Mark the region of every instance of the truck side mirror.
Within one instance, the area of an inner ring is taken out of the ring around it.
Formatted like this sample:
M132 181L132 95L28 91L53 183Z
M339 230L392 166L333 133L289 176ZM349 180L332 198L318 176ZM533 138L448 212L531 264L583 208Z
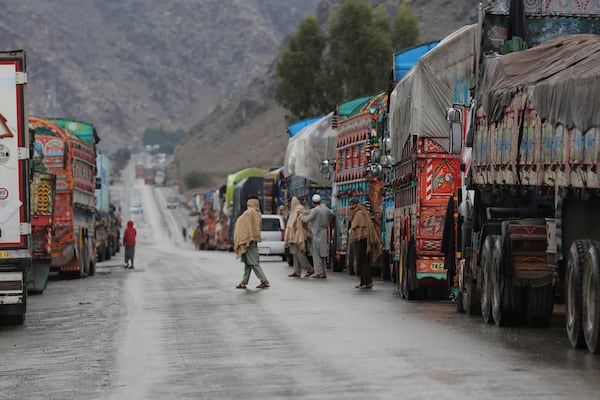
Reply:
M449 137L449 150L451 154L460 154L462 146L462 135L463 131L462 126L462 114L461 110L454 108L448 109L446 119L450 122Z

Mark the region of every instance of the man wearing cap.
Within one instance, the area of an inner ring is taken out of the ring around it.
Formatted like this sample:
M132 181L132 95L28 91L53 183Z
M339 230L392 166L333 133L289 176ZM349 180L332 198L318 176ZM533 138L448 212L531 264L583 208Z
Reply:
M307 223L312 223L311 233L312 235L312 253L314 268L317 273L313 278L317 278L326 279L326 259L329 254L329 246L328 235L329 219L333 216L333 212L326 205L321 203L321 199L320 195L316 194L312 198L314 207L308 215L301 215L301 221Z
M358 268L358 271L361 277L361 282L355 288L366 289L370 289L373 287L371 270L371 263L376 262L381 253L381 244L368 210L364 205L360 204L357 198L351 198L350 203L351 214L350 217L350 238L354 251L354 259Z

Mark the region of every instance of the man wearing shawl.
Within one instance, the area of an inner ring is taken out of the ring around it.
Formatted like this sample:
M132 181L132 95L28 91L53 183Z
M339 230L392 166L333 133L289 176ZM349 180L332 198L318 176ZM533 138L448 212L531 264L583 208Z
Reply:
M326 205L321 203L321 196L315 193L312 198L314 207L308 215L301 215L300 218L304 223L312 223L311 231L312 251L313 262L315 269L318 273L311 278L317 278L326 279L326 261L329 254L329 248L328 235L329 221L333 213Z
M350 201L351 214L350 217L350 237L354 250L354 258L358 268L361 278L360 284L355 287L360 288L369 289L373 287L371 268L371 263L376 261L381 253L381 246L379 237L366 207L359 203L358 199L354 198Z
M293 259L294 272L288 277L295 277L300 278L302 268L309 270L305 276L306 277L312 275L314 271L308 260L305 253L306 249L307 230L305 228L304 224L301 220L300 215L305 215L306 211L304 207L296 197L291 198L290 212L286 227L284 241L285 245L289 248L289 252Z
M241 283L236 286L236 288L245 289L250 277L252 269L261 282L256 288L268 288L270 285L260 265L257 243L261 241L261 228L262 218L258 199L255 197L250 197L247 202L247 210L242 213L235 222L234 233L234 250L238 258L241 258L245 265L245 271Z

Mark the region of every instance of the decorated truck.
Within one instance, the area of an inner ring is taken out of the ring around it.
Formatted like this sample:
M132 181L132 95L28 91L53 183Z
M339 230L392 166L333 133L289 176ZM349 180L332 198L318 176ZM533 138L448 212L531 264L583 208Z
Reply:
M470 130L463 147L464 185L456 201L458 217L449 233L456 232L453 242L461 297L460 306L469 313L481 313L484 321L504 325L521 322L545 327L552 320L554 301L565 302L566 334L574 347L586 347L593 353L600 353L600 231L597 217L600 209L598 164L600 160L600 105L597 95L600 89L600 6L599 2L551 1L530 2L518 9L511 8L508 1L496 1L481 10L481 47L477 55L478 77Z
M109 180L110 162L108 156L102 153L98 153L96 157L95 197L95 227L96 249L96 257L97 261L109 260L113 254L114 242L115 239L111 213Z
M384 92L373 96L359 98L339 105L337 109L339 124L337 131L335 171L335 188L333 192L336 202L335 210L336 222L334 239L335 257L333 265L335 272L347 268L350 273L355 273L352 251L349 240L350 199L355 198L367 206L376 228L380 235L383 186L383 169L379 163L381 159L380 136L376 130L383 125L379 121L385 109L388 97ZM380 264L379 260L371 267L379 270Z
M225 203L225 212L227 219L227 239L226 248L229 250L233 250L233 233L235 220L239 214L237 213L242 207L245 211L245 204L241 204L239 196L236 203L235 199L236 185L246 178L256 177L260 178L260 187L262 190L262 178L266 175L267 171L260 168L246 168L228 175L226 184Z
M448 139L447 109L454 104L459 108L469 104L468 82L471 77L477 25L469 25L459 29L445 38L436 46L423 55L404 77L399 81L390 95L389 114L389 125L392 148L391 154L395 162L393 169L394 177L390 186L394 196L393 227L393 238L395 258L393 275L397 276L398 288L402 296L409 299L430 297L443 298L453 294L453 269L445 265L442 243L444 223L449 199L454 197L461 185L460 156Z
M284 161L283 173L286 198L286 206L294 196L308 209L313 208L312 196L317 193L321 198L322 203L333 209L335 205L332 195L332 187L334 174L337 127L337 115L332 112L322 117L312 118L298 122L289 126L288 131L295 134L289 138ZM335 236L335 226L331 226L329 238L330 242L330 255L328 259L328 268L332 267L335 256L334 240ZM287 257L288 263L292 264L292 257ZM306 253L310 255L310 247Z
M225 212L226 185L224 184L218 189L214 189L207 192L203 195L202 208L201 208L199 221L201 221L204 234L204 243L201 248L212 250L219 249L224 250L228 247L227 242L227 216Z
M63 128L47 119L29 117L29 127L35 131L36 155L45 166L48 172L56 175L56 184L51 255L51 271L56 271L65 276L82 277L95 274L95 177L96 173L95 148L95 131L91 125L77 121L65 122L65 126L71 126L71 130ZM74 134L75 130L80 132L82 139ZM90 140L90 144L83 139Z
M404 77L422 56L437 45L440 41L431 41L396 52L393 57L393 66L388 89L388 99L386 107L379 117L377 123L377 131L380 143L381 159L379 163L382 167L383 191L383 201L381 213L381 234L382 254L381 258L382 278L386 280L391 280L397 283L396 265L400 255L395 252L394 233L394 192L392 184L394 178L393 161L391 154L391 138L388 120L390 103L389 97L397 82Z
M0 52L0 78L3 83L0 88L0 174L1 178L0 183L0 322L22 324L25 319L27 303L27 273L32 261L31 237L30 188L31 159L30 138L27 127L27 99L25 86L27 81L26 58L24 51L12 51L8 52Z

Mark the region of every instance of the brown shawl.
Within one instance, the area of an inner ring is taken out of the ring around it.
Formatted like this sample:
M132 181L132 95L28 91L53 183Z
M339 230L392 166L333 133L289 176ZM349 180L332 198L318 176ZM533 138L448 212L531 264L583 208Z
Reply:
M247 210L242 213L235 223L234 232L234 249L238 258L242 256L246 251L251 241L252 242L261 242L261 214L258 199L249 199L247 202Z
M350 218L351 241L352 242L367 238L367 254L371 254L371 261L375 262L382 252L380 240L368 211L364 205L360 204L352 211Z
M305 251L305 240L307 236L306 224L302 222L299 216L303 214L307 211L297 198L298 197L293 197L291 201L290 212L286 227L284 240L286 245L295 244L299 246L301 251Z

